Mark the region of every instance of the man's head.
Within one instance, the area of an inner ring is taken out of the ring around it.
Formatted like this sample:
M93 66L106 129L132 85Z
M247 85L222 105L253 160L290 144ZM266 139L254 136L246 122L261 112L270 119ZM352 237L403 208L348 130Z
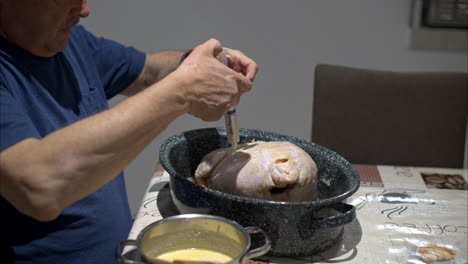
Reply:
M49 57L65 49L68 43L68 38L72 28L80 19L89 16L88 0L0 0L0 35L7 40L37 56L44 57Z

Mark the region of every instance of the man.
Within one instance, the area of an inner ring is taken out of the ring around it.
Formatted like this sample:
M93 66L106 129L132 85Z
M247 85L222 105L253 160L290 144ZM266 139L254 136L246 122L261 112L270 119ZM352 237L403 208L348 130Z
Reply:
M250 89L258 69L256 63L239 51L227 49L228 68L215 58L223 50L220 41L211 39L197 47L180 63L183 51L166 51L146 55L130 47L125 47L112 41L95 37L76 23L89 15L87 0L0 0L0 215L0 263L115 263L114 251L118 241L125 239L131 226L131 220L122 171L137 155L175 119L187 113L208 121L218 120L230 107L239 103L239 97ZM132 96L108 110L107 100L119 93Z

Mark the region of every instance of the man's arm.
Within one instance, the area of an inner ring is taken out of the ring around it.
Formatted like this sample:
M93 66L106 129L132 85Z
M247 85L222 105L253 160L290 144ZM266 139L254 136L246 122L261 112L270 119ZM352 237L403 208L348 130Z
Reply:
M127 96L133 95L139 92L153 84L161 80L166 76L173 71L179 66L179 62L182 55L183 55L184 51L179 51L174 50L170 51L161 51L151 54L146 54L146 59L142 71L136 80L126 89L121 93Z
M164 78L138 93L128 98L110 109L81 120L54 132L41 139L33 138L25 139L0 152L0 194L22 213L42 221L54 220L64 208L95 191L113 178L122 170L157 136L173 121L179 116L188 113L207 121L214 121L222 117L231 106L237 104L239 96L251 89L251 81L242 74L226 67L214 57L222 50L221 42L214 40L210 40L194 49L189 57L179 67Z
M151 54L147 54L144 66L141 73L135 81L126 89L121 93L127 96L133 95L143 90L153 84L161 80L170 73L175 70L176 70L180 63L180 60L185 51L171 50L166 51L161 51ZM258 67L256 63L240 51L227 48L223 49L227 51L226 55L228 59L228 66L235 71L245 75L250 81L254 81L256 75L258 71Z
M123 101L112 108L72 124L62 129L56 131L41 139L31 138L23 140L8 148L0 153L0 194L21 212L42 221L47 221L55 219L65 207L95 191L113 178L135 158L153 138L160 134L169 124L179 116L187 112L186 103L181 93L170 92L185 84L175 78L159 82L154 86Z

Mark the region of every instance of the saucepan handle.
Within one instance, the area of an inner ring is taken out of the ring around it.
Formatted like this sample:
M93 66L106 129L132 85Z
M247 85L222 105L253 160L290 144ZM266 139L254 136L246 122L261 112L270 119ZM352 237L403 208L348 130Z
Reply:
M126 246L132 246L136 247L136 240L122 240L124 241L120 241L116 249L116 255L119 264L145 264L144 262L132 260L128 258L127 258L125 254L123 254L123 250L125 247Z
M251 227L247 227L243 228L250 234L252 234L261 233L264 237L264 241L265 241L263 245L257 248L253 249L249 251L243 256L241 260L241 264L245 263L249 260L253 258L261 256L267 253L271 248L271 241L263 230L259 228L254 226L249 226Z
M320 218L311 219L310 224L312 226L316 229L323 228L332 228L341 226L349 223L353 221L356 217L355 207L351 205L342 203L338 203L322 209L320 210L325 210L329 211L331 216Z

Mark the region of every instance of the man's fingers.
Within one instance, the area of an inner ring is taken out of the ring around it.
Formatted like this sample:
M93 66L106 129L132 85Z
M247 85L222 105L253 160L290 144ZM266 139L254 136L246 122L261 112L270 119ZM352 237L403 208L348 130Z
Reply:
M237 83L239 91L239 95L241 95L246 92L250 91L252 88L252 81L251 81L245 76L240 73L238 73L239 78L237 79Z
M258 66L254 63L248 63L246 66L245 71L245 75L250 81L254 81L256 74L258 71Z
M237 106L240 102L240 95L236 96L234 96L232 100L232 106Z
M228 49L229 51L228 56L227 54L229 61L229 65L233 70L243 74L244 75L251 81L254 81L256 74L258 71L258 66L252 59L248 57L243 53L237 50Z
M193 53L207 56L216 57L223 49L221 42L216 39L212 38L210 39L204 43L196 47L192 52Z

